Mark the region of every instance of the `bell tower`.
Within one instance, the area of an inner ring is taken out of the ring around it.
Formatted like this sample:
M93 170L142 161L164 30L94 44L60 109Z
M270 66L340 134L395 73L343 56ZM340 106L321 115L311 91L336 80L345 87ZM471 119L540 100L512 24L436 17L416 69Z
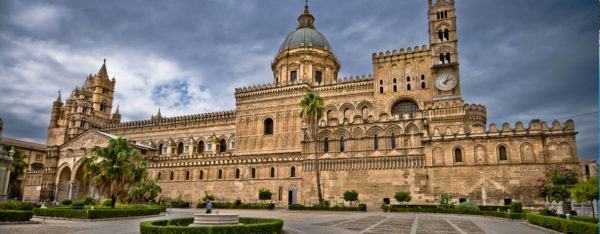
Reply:
M99 122L110 122L113 97L114 92L115 80L114 76L111 81L107 75L106 63L106 59L104 59L104 63L98 72L95 76L89 78L89 82L88 86L90 91L92 92L93 114L95 120Z
M455 0L436 0L435 5L429 0L428 5L429 36L432 66L432 74L434 86L433 93L434 100L445 99L460 98L461 94L460 87L460 78L458 56L456 16L454 4Z

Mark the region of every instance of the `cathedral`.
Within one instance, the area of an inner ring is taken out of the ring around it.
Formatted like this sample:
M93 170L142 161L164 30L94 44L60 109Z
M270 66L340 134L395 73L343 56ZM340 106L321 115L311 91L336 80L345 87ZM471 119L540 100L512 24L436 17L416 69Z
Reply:
M537 203L531 199L531 187L548 165L559 163L572 167L578 166L574 121L548 123L538 120L522 123L487 124L486 107L478 104L467 104L462 98L455 4L454 0L428 0L427 15L429 26L429 44L372 54L373 74L346 78L338 77L341 66L327 38L318 31L316 21L307 6L299 17L297 28L285 38L271 64L273 75L271 83L235 89L235 109L183 116L165 117L160 112L146 120L122 122L118 107L113 106L116 78L109 78L105 63L95 75L91 75L63 101L60 94L53 105L47 139L47 154L40 169L28 172L25 181L24 200L36 201L61 200L65 198L80 199L86 195L98 195L83 178L82 158L89 157L93 148L108 146L108 140L121 136L142 154L149 157L149 177L159 179L163 197L196 203L207 193L214 194L218 200L253 202L258 201L258 190L265 187L273 193L272 202L281 208L293 204L311 204L317 201L315 167L320 167L323 196L327 200L341 202L344 190L358 190L360 202L374 208L400 191L410 191L415 204L433 203L440 194L451 194L456 201L470 201L482 205L501 205L520 200L528 207ZM313 140L306 131L306 125L298 116L301 97L308 92L314 92L323 97L326 110L319 122L318 136ZM315 165L314 143L318 146L319 165Z

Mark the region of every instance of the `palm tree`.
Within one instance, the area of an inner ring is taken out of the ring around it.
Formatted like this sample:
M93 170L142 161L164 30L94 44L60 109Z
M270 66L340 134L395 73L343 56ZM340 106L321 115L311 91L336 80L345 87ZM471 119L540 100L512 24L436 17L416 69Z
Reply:
M110 139L108 147L102 148L94 148L92 151L94 155L83 160L82 164L86 172L86 178L91 181L91 185L97 188L100 193L107 195L112 199L111 208L114 208L117 199L126 199L132 190L142 182L146 178L147 174L146 168L147 164L147 157L143 156L138 156L138 151L134 149L130 149L127 141L120 136L116 139Z
M302 98L299 104L302 109L298 116L306 122L314 144L315 162L315 168L317 188L318 198L319 203L323 203L322 191L321 193L320 174L319 161L317 145L318 121L323 115L325 109L323 100L318 93L308 92Z

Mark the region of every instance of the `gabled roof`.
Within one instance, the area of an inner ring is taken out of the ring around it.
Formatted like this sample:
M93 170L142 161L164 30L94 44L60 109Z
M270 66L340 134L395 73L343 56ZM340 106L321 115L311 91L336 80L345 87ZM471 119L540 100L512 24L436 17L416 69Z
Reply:
M97 134L108 139L116 139L119 137L118 136L103 132L93 129L89 129L89 130L66 142L60 146L61 148L66 145L78 139L87 134L94 133L92 134ZM152 150L156 150L155 148L136 142L135 144L135 148L145 149Z

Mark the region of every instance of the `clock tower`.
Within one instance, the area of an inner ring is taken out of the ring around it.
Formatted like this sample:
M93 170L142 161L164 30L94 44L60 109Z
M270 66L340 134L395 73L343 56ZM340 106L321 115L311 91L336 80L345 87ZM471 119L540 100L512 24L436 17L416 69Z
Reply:
M460 98L460 81L457 40L456 29L456 17L455 13L454 0L436 0L435 5L429 0L428 8L429 34L432 68L431 72L434 86L432 90L434 100Z

